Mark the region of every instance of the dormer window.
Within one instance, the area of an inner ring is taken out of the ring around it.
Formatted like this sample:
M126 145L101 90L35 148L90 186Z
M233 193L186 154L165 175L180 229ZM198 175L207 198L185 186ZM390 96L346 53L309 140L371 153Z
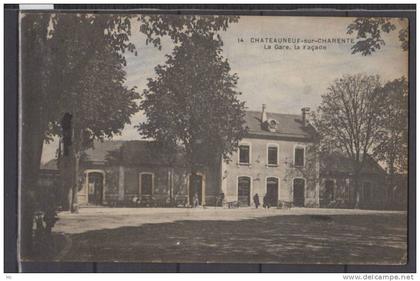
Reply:
M265 130L272 132L276 132L277 128L277 126L278 122L276 120L272 119L268 119L268 120L262 123L262 129Z
M267 127L270 132L275 132L277 128L277 121L273 119L269 119L267 122Z
M248 165L250 164L250 145L246 144L242 144L240 145L239 146L239 164Z

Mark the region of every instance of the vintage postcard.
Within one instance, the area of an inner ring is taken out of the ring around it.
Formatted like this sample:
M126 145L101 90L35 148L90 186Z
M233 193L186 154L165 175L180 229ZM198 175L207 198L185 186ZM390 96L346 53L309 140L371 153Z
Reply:
M102 12L98 13L26 11L20 13L20 177L19 248L21 261L189 263L362 264L402 265L407 263L408 86L408 18L346 17L199 15Z

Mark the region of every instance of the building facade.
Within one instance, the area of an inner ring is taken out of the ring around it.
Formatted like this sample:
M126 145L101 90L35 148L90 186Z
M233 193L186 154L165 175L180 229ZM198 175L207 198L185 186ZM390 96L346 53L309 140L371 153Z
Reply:
M230 160L222 161L211 166L201 166L193 176L187 170L181 153L171 165L165 161L165 157L151 147L152 141L109 141L96 143L93 149L87 150L81 164L80 189L78 193L78 201L80 205L129 205L138 200L153 201L154 205L162 206L178 202L187 206L192 204L194 195L199 197L199 205L215 205L218 197L223 192L226 202L238 202L240 206L253 206L252 198L257 192L262 199L265 194L269 195L271 205L276 206L281 203L297 206L308 207L319 206L319 168L314 130L307 121L307 109L302 110L302 115L291 115L267 113L264 106L262 112L247 111L245 120L248 132L239 144L239 148L231 155Z
M238 150L232 154L231 159L222 163L222 189L227 201L238 201L241 206L254 206L253 198L257 193L260 199L267 195L272 206L281 205L303 207L314 207L319 206L319 165L316 135L314 130L307 120L308 108L302 109L302 115L292 115L272 113L267 113L264 104L261 112L251 111L246 112L246 124L248 128L247 136L240 141Z
M147 206L191 206L196 196L200 205L213 206L220 203L222 193L225 201L236 206L255 206L253 198L257 193L261 204L265 195L271 206L341 208L354 208L356 200L356 180L352 172L352 161L340 153L336 152L320 156L316 131L308 122L308 108L303 108L301 115L269 113L263 105L262 111L247 111L245 115L246 136L239 142L238 149L226 160L217 161L212 165L204 165L197 167L197 172L192 175L186 167L183 153L178 153L170 163L161 152L153 146L153 142L144 140L95 142L94 147L85 152L80 163L78 202L80 206L93 205L126 206L140 205ZM405 209L407 200L407 175L397 175L390 177L382 167L370 156L358 178L359 194L359 208L372 209ZM56 159L41 169L40 184L49 190L60 182ZM61 198L66 196L56 195Z

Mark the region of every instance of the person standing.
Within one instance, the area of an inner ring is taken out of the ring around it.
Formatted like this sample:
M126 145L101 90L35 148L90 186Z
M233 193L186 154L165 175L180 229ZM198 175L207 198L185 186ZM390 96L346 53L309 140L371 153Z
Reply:
M260 204L259 197L258 193L256 193L253 198L256 209L257 207L257 210Z
M199 202L198 193L195 193L194 197L193 198L193 207L196 208L199 206Z
M219 206L219 203L222 208L224 204L224 200L225 196L223 192L222 192L218 195L216 203L216 207Z
M270 198L268 194L265 194L263 198L263 206L267 211L270 207Z

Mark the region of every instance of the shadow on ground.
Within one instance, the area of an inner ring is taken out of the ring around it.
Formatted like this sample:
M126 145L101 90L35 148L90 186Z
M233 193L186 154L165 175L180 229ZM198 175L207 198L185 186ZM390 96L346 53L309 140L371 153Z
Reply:
M299 263L312 264L316 263L339 264L406 264L407 248L406 216L399 214L377 215L287 216L276 216L236 221L178 221L171 223L147 224L136 227L123 227L115 229L98 230L71 235L72 247L63 257L62 261L125 261L148 262L207 262L230 263L234 262L247 263Z

